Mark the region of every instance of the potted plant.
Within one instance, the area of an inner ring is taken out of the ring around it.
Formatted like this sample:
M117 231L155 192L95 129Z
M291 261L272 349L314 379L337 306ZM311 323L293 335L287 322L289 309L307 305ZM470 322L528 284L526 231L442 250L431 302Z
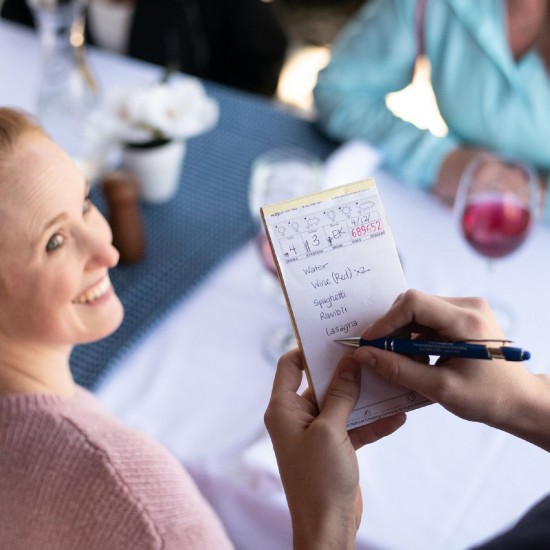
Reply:
M218 119L218 103L207 95L200 81L192 77L183 77L177 79L149 84L116 89L107 96L101 118L107 118L112 138L123 146L122 157L124 167L135 173L139 180L142 198L146 201L155 203L167 201L176 193L181 168L186 149L186 140L205 132L214 127Z

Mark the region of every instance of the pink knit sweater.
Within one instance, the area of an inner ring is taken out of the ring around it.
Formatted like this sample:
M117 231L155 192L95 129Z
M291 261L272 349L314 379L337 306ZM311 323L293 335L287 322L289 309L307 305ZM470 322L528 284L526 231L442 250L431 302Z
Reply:
M51 395L17 395L0 398L0 546L12 550L162 549L223 549L232 547L219 521L202 497L193 482L177 461L161 447L146 437L125 427L106 413L99 402L88 392L79 388L75 396L69 399Z

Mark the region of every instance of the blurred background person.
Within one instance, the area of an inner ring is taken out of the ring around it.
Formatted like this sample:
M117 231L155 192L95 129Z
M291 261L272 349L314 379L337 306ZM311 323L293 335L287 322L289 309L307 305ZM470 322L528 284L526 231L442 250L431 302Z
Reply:
M240 89L271 96L275 93L281 68L285 59L288 42L286 35L278 19L274 3L254 0L90 0L87 11L87 42L156 64L173 67L186 73L205 78ZM25 0L4 0L1 13L2 17L28 25L34 25L32 14Z
M382 150L386 166L407 184L431 190L447 203L453 202L461 175L471 159L483 151L515 157L530 163L538 170L540 185L540 206L550 220L546 203L546 180L550 162L550 86L548 71L550 64L549 8L546 0L394 0L371 0L358 12L333 45L330 64L319 74L314 96L320 124L329 135L342 141L360 137ZM388 93L400 90L410 83L417 58L424 52L431 64L431 81L439 110L448 128L447 136L437 137L397 117L387 108L385 100Z

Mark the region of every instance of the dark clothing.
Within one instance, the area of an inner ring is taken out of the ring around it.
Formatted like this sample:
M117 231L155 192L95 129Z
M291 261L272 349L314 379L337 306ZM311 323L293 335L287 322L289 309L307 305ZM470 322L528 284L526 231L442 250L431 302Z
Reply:
M476 548L476 550L538 550L550 548L550 495L542 500L527 512L514 527L486 543Z
M133 57L161 65L176 65L181 71L242 89L270 96L275 93L280 71L286 55L287 38L279 22L273 3L267 3L260 0L136 0L127 53ZM28 25L33 25L32 14L24 0L5 0L1 13L2 17ZM87 35L88 41L93 44L93 28L88 24Z

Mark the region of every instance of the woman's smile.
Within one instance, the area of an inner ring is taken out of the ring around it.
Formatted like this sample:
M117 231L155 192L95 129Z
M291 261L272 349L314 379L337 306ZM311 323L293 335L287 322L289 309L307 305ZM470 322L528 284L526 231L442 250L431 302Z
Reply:
M78 304L89 304L94 303L101 298L107 295L112 288L110 280L108 275L105 275L100 281L89 288L81 294L72 302Z

